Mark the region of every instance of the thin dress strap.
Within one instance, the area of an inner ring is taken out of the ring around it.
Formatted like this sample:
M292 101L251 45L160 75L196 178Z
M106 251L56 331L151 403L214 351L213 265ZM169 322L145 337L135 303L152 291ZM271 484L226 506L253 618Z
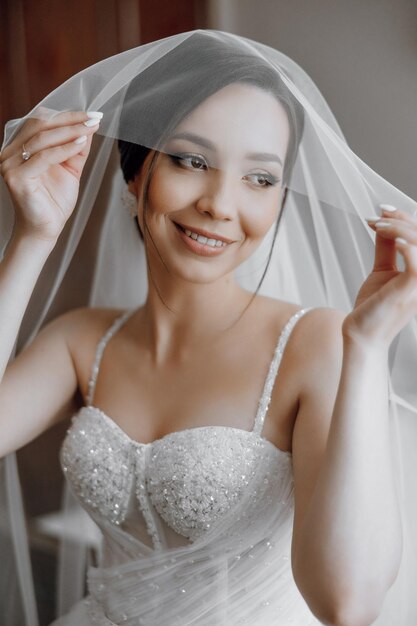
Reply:
M90 378L88 383L87 406L91 406L93 401L96 384L101 361L105 347L110 339L119 329L124 323L136 310L136 308L125 311L122 315L117 317L110 327L100 340L97 345L94 362L92 368Z
M258 404L258 409L255 419L253 431L256 434L260 435L262 431L265 419L270 402L274 384L285 347L292 330L297 322L311 307L298 310L289 320L285 325L279 337L277 345L269 369L264 386L263 392Z

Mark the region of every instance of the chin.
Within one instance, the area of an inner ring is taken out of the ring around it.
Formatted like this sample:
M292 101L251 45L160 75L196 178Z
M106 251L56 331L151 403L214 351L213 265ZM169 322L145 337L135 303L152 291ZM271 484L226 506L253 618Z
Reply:
M195 269L188 267L186 272L184 267L170 268L170 273L176 278L188 283L199 285L210 285L234 273L234 267L230 270L228 269L223 272L220 271L214 272L212 268L195 267Z

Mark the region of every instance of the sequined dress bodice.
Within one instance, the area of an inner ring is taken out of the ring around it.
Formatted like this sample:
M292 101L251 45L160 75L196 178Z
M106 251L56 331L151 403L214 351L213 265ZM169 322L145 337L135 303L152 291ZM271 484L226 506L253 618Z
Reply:
M150 443L141 443L131 439L111 418L93 404L93 396L101 359L107 342L133 312L127 311L113 323L98 345L89 385L87 404L74 415L60 453L62 468L75 496L102 530L104 538L101 567L113 566L166 550L189 545L202 539L213 528L231 518L238 503L250 494L245 512L249 526L255 524L258 514L268 515L268 511L280 506L281 500L288 509L288 497L292 498L292 453L280 449L261 435L277 372L287 340L297 321L309 309L300 309L288 321L279 337L264 385L252 431L226 426L202 426L170 433ZM109 624L118 622L96 622Z
M264 486L270 481L288 480L291 473L291 453L281 450L260 435L262 430L281 356L292 328L304 311L298 311L288 322L280 336L268 373L252 431L224 426L197 427L171 433L148 444L135 442L105 413L91 404L103 351L108 341L129 316L131 312L127 312L117 319L99 343L89 384L88 403L74 417L61 451L62 466L75 494L96 521L104 519L114 524L134 527L134 519L136 506L141 512L155 549L163 544L159 531L166 529L166 525L176 533L191 540L195 539L230 508L248 484L255 469L258 455L268 455L271 460L271 474L262 478ZM266 497L268 490L263 488L258 497ZM165 524L158 530L157 515Z

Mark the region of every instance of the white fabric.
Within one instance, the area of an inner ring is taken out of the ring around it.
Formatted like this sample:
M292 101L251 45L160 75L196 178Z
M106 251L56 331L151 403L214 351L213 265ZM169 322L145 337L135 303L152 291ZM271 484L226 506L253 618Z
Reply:
M86 299L89 305L125 308L135 307L143 302L147 288L146 266L143 247L127 211L122 209L120 198L125 187L119 167L115 139L119 138L158 150L159 125L164 115L162 104L179 88L193 94L196 79L202 70L201 59L195 52L204 50L204 62L210 64L214 80L218 67L215 49L220 46L225 56L241 54L243 67L249 60L257 59L280 77L304 112L304 132L288 185L288 195L269 267L260 293L297 303L302 307L332 306L346 312L352 309L358 289L372 268L374 236L362 218L376 213L379 202L391 204L411 214L417 209L417 203L374 172L349 148L325 100L307 74L288 57L269 47L232 34L215 31L193 31L148 44L117 55L81 72L44 99L42 113L37 106L28 116L37 116L64 110L103 110L105 114L84 174L77 207L44 271L30 304L17 344L17 351L23 349L63 301L68 309L74 299L66 281L66 271L81 249L83 233L92 222L99 226L98 248L92 250L85 267L94 277ZM417 597L413 591L413 582L416 577L417 529L416 490L412 480L416 470L417 416L417 393L415 377L417 354L417 321L413 318L392 344L390 352L390 404L396 471L405 536L404 553L399 576L388 594L378 626L412 626L417 615ZM141 566L141 561L124 564L121 571L111 567L105 571L90 570L90 584L95 585L103 575L110 589L103 602L111 605L115 623L123 623L123 614L115 614L120 586L135 588L133 573ZM254 291L264 269L274 230L274 225L255 254L237 269L236 278L241 285ZM15 595L18 604L25 607L25 626L36 623L36 611L32 603L30 573L25 553L15 551L15 563L11 561L10 572L18 570L20 594ZM227 529L227 517L198 544L207 559L199 564L206 577L224 561L224 543L221 532ZM5 481L3 515L8 532L4 542L15 547L25 545L26 538L21 526L12 523L19 486L16 479ZM230 623L239 623L259 599L251 596L250 589L255 588L259 571L254 567L249 576L237 560L236 581L242 598ZM260 517L262 528L248 528L244 538L274 535L278 555L287 546L290 530L290 518L278 528L272 516ZM128 127L118 125L129 83L138 75L145 80L133 103L141 113ZM0 247L2 251L10 237L13 220L13 210L5 186L1 180ZM271 574L260 596L265 598L287 588L278 562L267 563ZM148 577L159 571L160 553L156 551L142 563ZM181 607L165 588L165 595L159 589L158 600L164 606ZM10 122L6 128L4 146L9 142L24 119ZM239 539L229 535L226 546L232 554L239 555ZM176 58L175 71L161 79L160 67ZM60 597L58 614L68 610L78 595L74 591L69 604ZM108 524L105 530L119 541L122 535L118 526ZM189 549L178 552L178 568L188 557ZM267 454L260 462L257 471L269 471ZM0 600L6 607L7 587L3 579ZM285 611L292 611L291 593L285 593ZM250 506L249 490L239 503L239 507ZM197 594L190 599L190 614L199 603ZM80 624L85 623L85 609L79 605L79 614ZM68 573L70 561L65 559L59 571ZM75 575L74 589L79 589L79 576ZM294 613L295 619L301 619L298 607ZM78 558L72 571L76 572L80 562ZM267 620L269 608L263 608ZM282 626L286 621L274 621Z
M292 577L290 564L291 536L294 509L291 453L278 449L261 435L273 385L286 343L292 329L305 310L301 309L287 323L280 337L267 376L252 431L223 427L202 427L179 431L146 445L133 441L105 414L90 403L76 414L62 447L61 458L65 474L75 494L102 530L104 539L102 563L89 571L89 596L85 602L88 617L81 624L95 618L99 623L118 624L180 625L191 624L263 624L302 625L319 623L310 612ZM112 335L128 317L129 312L114 323L98 348L99 354ZM241 544L237 555L229 544L229 536L238 537ZM270 567L279 572L280 585L271 582ZM80 624L78 616L71 621L66 617L63 624ZM240 588L242 578L249 581L244 588ZM99 371L93 369L94 382ZM200 561L207 562L209 566L202 567Z

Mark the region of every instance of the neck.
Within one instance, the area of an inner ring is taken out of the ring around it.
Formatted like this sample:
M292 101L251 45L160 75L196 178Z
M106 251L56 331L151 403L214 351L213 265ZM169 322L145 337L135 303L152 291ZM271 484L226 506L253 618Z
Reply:
M156 364L168 361L175 362L185 358L198 347L202 349L222 340L225 332L236 323L253 295L239 286L230 274L216 281L204 284L193 283L170 276L164 281L158 280L157 287L165 303L163 303L148 272L148 293L147 298L140 312L142 329L145 333L147 345Z

